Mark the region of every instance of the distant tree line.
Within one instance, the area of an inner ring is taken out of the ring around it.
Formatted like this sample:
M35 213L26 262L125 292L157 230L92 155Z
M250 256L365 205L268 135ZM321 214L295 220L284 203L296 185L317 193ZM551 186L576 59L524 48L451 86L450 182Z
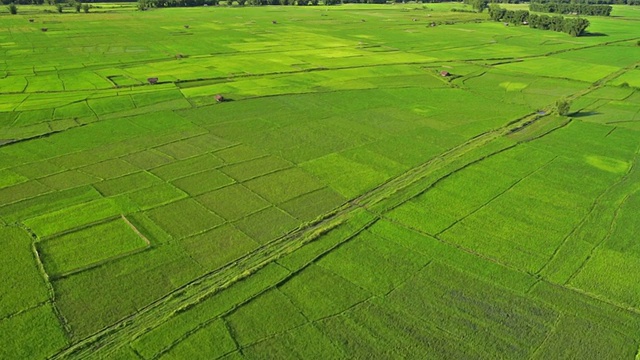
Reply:
M547 2L532 1L529 6L530 11L547 13L570 14L582 15L605 16L609 16L612 10L612 6L608 5L599 5L585 4L569 3Z
M142 10L153 8L184 7L207 6L214 6L223 4L228 6L235 5L241 6L286 5L296 5L301 6L316 5L320 5L321 1L319 0L138 0L138 8ZM386 0L323 0L322 5L335 5L341 3L386 3Z
M626 4L631 5L639 5L640 1L636 0L535 0L530 2L543 3L549 3L572 4L584 4L591 5L604 4L604 5L608 4L612 4L622 5Z
M567 18L560 16L552 16L531 14L525 10L507 10L494 4L489 7L489 14L492 20L504 22L509 24L524 25L528 25L529 27L544 30L548 30L567 33L575 37L583 35L589 25L589 21L583 18Z
M549 3L572 4L587 4L595 5L599 4L604 5L608 4L627 5L640 5L640 0L538 0L534 2L541 3ZM490 3L505 3L512 4L529 3L529 0L491 0ZM536 9L531 11L537 11Z

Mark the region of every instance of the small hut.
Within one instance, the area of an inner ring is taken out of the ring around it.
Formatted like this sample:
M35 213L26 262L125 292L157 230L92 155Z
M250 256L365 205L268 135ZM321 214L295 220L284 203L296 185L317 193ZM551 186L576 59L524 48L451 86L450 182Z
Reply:
M450 75L451 74L447 71L444 70L440 72L440 76L445 77L449 77Z
M224 97L220 94L216 94L214 98L215 98L216 102L222 102L224 101Z
M147 80L149 84L157 84L158 80L158 78L156 77L150 77L152 78L148 78Z

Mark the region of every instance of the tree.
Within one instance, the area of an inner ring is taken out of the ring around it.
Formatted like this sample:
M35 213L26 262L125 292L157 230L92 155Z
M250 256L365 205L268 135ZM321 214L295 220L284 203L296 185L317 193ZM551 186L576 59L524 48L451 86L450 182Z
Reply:
M59 4L56 4L56 8L58 12L59 13L63 13L63 5L61 3L57 3Z
M488 0L470 0L469 2L473 9L480 13L484 11L485 8L487 8L488 2Z
M500 21L505 15L507 11L507 10L495 4L491 4L489 8L489 14L491 19L495 21Z
M12 3L7 7L10 13L10 14L14 15L18 13L17 6L16 7L15 3Z
M89 4L86 4L86 3L82 5L82 9L84 13L89 13L90 8Z
M82 7L82 3L80 2L74 2L72 3L75 8L76 12L78 13L80 12Z
M576 37L582 35L586 29L589 25L589 21L585 19L581 18L565 18L564 21L564 31L572 36Z
M563 116L568 114L570 109L571 105L570 101L566 99L561 99L556 102L556 109L557 107L558 114Z

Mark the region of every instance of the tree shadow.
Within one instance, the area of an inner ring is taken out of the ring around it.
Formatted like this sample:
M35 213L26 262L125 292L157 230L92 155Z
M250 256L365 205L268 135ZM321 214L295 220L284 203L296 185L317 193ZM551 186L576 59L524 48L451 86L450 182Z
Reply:
M603 33L597 32L586 32L580 37L605 37L610 35L608 35Z
M600 114L599 112L595 111L587 111L581 112L583 111L578 111L569 115L574 118L579 118L591 116Z

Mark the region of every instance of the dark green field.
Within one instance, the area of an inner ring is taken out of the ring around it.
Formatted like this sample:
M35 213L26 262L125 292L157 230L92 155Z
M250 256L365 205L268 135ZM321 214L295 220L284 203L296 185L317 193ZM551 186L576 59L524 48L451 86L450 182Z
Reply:
M0 267L0 359L234 359L238 358L365 359L640 359L640 169L640 7L615 6L611 17L591 17L587 36L580 37L489 21L487 13L452 11L470 6L449 3L380 5L213 7L136 10L134 4L95 4L90 13L44 13L54 6L18 6L18 14L0 13ZM567 114L559 115L557 104L563 101L572 104Z

